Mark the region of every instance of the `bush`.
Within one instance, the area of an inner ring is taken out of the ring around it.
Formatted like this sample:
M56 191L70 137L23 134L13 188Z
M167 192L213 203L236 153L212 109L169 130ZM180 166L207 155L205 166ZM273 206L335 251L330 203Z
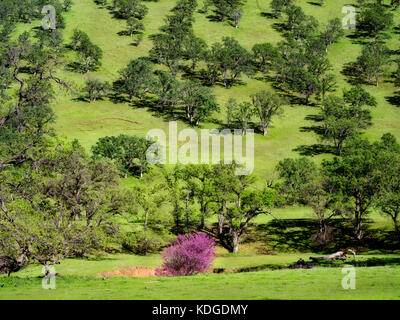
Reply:
M171 243L169 247L165 249L162 255L163 261L163 265L159 268L156 269L156 276L186 276L195 274L205 272L210 268L215 257L215 241L209 236L203 233L194 233L188 236L181 235Z
M157 253L161 248L166 246L167 243L164 241L163 237L155 233L149 233L147 237L140 233L130 232L123 236L122 243L122 247L126 250L135 254L143 255L147 252L148 253Z
M101 80L97 79L89 79L86 81L86 85L83 91L87 93L87 98L92 102L96 101L96 99L101 99L104 97L103 96L107 95L111 88L109 83L107 82L102 82Z

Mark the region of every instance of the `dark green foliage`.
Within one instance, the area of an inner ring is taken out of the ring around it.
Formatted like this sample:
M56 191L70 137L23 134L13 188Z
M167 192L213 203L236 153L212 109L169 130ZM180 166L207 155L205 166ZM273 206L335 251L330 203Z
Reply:
M134 96L135 97L141 98L152 88L153 84L153 66L151 62L146 58L140 58L132 60L127 67L119 72L121 76L117 84L117 89L118 93L129 95L128 96L131 102Z
M230 37L223 37L221 43L214 43L211 48L207 53L206 58L207 68L207 74L211 83L215 82L219 76L222 76L224 86L232 85L235 83L242 73L248 74L252 74L254 71L252 67L252 58L249 52L240 45L238 41Z
M292 6L292 3L295 1L293 0L272 0L270 4L271 9L274 16L276 18L280 17L282 13L287 9L285 8Z
M235 20L234 18L235 12L240 12L243 5L244 5L245 1L243 0L212 0L211 2L215 8L215 12L218 16L221 21L225 19L231 18L231 19ZM235 21L235 26L237 26L237 24Z
M97 79L90 79L90 78L86 81L85 88L83 89L87 94L87 98L92 102L96 101L97 99L101 99L102 97L107 95L111 88L109 83L107 82L102 82L101 80Z
M200 82L196 81L187 81L182 84L180 91L180 99L184 107L186 112L186 116L190 123L198 125L200 121L206 120L210 116L213 111L218 111L219 109L217 104L216 99L212 92L210 88L202 86Z
M90 72L88 71L95 70L101 66L101 60L103 56L103 52L100 47L92 43L87 34L81 30L75 29L73 35L71 45L72 49L78 52L79 61L80 67L86 72Z
M107 158L113 160L116 164L121 172L128 174L137 175L141 177L143 173L149 170L149 165L146 158L146 153L148 149L154 142L135 136L130 136L122 134L116 137L114 136L104 137L99 139L96 145L92 146L92 152L95 158Z
M141 0L116 0L118 1L114 1L114 8L120 18L127 19L131 17L134 17L140 20L147 14L148 10L146 6L141 3Z
M230 123L234 124L235 125L239 128L240 128L242 135L245 135L247 130L249 129L249 123L255 113L255 111L253 108L252 104L249 102L243 102L239 104L233 101L230 101L229 115Z
M321 108L321 119L322 117L325 132L323 138L333 141L338 155L341 155L343 144L346 140L355 135L362 129L366 129L371 123L371 118L370 111L362 108L364 105L350 104L346 103L344 99L336 96L330 96L325 99Z
M297 41L291 40L279 44L279 49L280 53L275 63L275 67L277 75L277 81L281 83L291 90L305 95L307 105L311 96L311 95L319 92L324 79L331 68L330 64L327 58L324 46L319 42L313 39L304 43L298 43Z
M276 115L281 115L283 112L282 106L285 104L285 101L278 95L271 93L267 91L263 91L251 96L253 108L255 113L259 119L260 126L264 136L266 135L271 123L272 117Z
M278 51L276 47L269 43L261 43L259 44L255 44L252 49L254 62L259 70L263 72L267 72L269 67L271 67L278 56Z
M323 161L323 167L324 173L329 179L335 193L341 198L343 214L348 216L354 227L354 235L358 240L362 239L364 228L363 224L366 216L370 211L375 199L379 192L379 178L375 172L379 166L377 162L377 155L378 151L376 147L366 140L357 138L350 141L344 150L341 157L330 161Z
M303 157L298 159L292 159L288 158L280 161L276 167L279 174L279 178L284 180L279 187L280 192L284 197L284 203L291 205L296 203L300 203L305 204L306 202L303 198L302 192L302 188L313 179L316 174L317 170L316 165L312 161L307 158Z
M379 3L370 3L363 6L359 15L360 19L359 28L365 32L369 36L377 38L381 35L392 27L393 23L393 15L386 7Z
M379 82L379 77L383 74L386 69L389 62L390 55L389 54L389 49L383 44L379 42L375 42L364 45L361 54L357 59L356 64L357 69L361 74L369 82L375 80L375 85L378 86Z
M177 105L180 99L180 86L178 81L170 72L157 70L155 73L155 77L153 85L152 92L158 96L160 108L162 112L166 110L170 110L169 111Z

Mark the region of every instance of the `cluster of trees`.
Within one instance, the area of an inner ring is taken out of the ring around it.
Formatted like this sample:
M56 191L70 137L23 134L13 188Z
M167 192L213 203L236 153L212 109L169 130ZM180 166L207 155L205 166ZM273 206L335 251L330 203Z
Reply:
M283 87L297 93L304 94L307 105L312 94L316 94L323 99L327 91L333 89L335 82L334 76L329 71L331 68L327 55L329 46L339 40L343 35L341 21L337 18L331 20L321 29L317 21L314 17L306 15L300 7L296 6L290 1L275 0L271 2L271 6L273 13L276 17L280 17L283 21L283 29L286 40L279 43L276 49L270 44L257 45L253 47L253 51L259 62L260 70L268 74L270 70L275 72L276 82Z
M399 199L400 177L400 169L398 160L400 155L400 146L392 134L384 134L380 141L372 143L365 139L358 137L351 139L340 157L336 157L332 160L325 160L319 167L307 158L293 159L285 159L278 164L277 169L282 180L279 190L284 197L286 204L302 203L311 206L319 222L319 236L322 244L326 244L329 223L332 218L339 216L349 219L353 227L355 239L361 240L364 233L364 223L367 216L374 207L391 218L396 232L400 239L399 219L400 205Z
M110 4L110 9L112 9L115 16L120 19L126 19L127 29L126 33L131 37L135 36L135 44L139 45L143 37L144 27L142 20L146 16L148 12L148 8L143 4L141 0L113 0L111 6ZM95 0L96 3L104 7L107 7L109 1L105 0Z
M2 96L7 96L8 104L2 103L0 128L0 255L16 259L23 252L31 262L41 263L45 266L56 263L67 256L84 254L86 250L100 246L107 241L111 222L109 218L122 204L117 204L119 197L114 191L118 185L118 174L112 163L102 159L98 160L90 159L78 142L66 143L56 138L51 126L55 117L50 105L55 93L54 84L68 88L68 84L56 76L58 67L64 62L62 54L50 46L39 46L26 32L16 39L1 43L1 53L2 71L7 77L7 82L2 81ZM11 88L17 89L16 94Z
M359 22L358 31L359 35L369 38L373 38L373 40L364 44L360 55L354 64L354 71L357 75L358 81L365 81L368 83L373 83L378 86L380 77L384 74L391 62L390 59L390 51L386 46L384 42L388 37L387 31L390 31L394 24L393 15L388 8L379 2L366 1L362 3L359 16Z
M160 33L153 37L154 45L149 58L134 59L122 71L113 88L121 97L144 99L149 93L157 97L160 110L168 112L181 112L190 123L196 124L207 119L218 107L211 89L194 80L177 80L177 72L183 68L182 61L191 61L187 71L194 74L200 62L204 62L203 78L214 85L218 80L227 87L234 84L242 74L252 75L257 71L266 74L272 73L282 87L305 96L307 103L314 93L321 99L320 114L323 136L335 145L339 157L323 161L319 167L307 158L282 160L277 167L280 181L257 189L253 175L236 175L239 164L190 165L152 170L146 159L146 152L153 142L140 137L123 135L102 138L93 146L91 158L76 140L70 143L59 140L51 128L55 116L50 106L57 88L69 88L69 84L57 77L57 70L65 63L62 14L58 14L58 30L37 31L33 38L27 31L14 39L10 36L16 22L28 22L39 17L33 9L44 5L43 1L5 1L0 3L0 189L0 255L16 260L23 252L30 261L48 266L70 256L84 255L90 250L101 248L117 243L132 251L145 254L157 251L174 235L200 230L212 236L229 251L237 253L241 239L256 216L270 213L269 209L279 204L303 204L311 206L319 224L319 236L322 244L327 243L330 220L338 216L347 217L353 226L355 238L361 240L365 231L365 219L374 207L390 217L400 239L400 146L392 135L384 134L379 142L372 143L357 134L371 124L369 108L376 105L376 99L358 85L344 91L342 96L326 95L335 85L327 56L328 47L342 36L340 20L332 20L321 30L315 19L306 15L289 0L273 0L271 4L274 15L283 19L283 28L286 39L276 46L267 43L255 44L250 53L233 38L226 37L208 48L203 40L193 35L193 14L197 4L195 0L180 0L167 16ZM358 70L370 81L378 82L388 58L388 51L383 43L384 33L392 26L392 15L379 4L366 3L361 9L361 23L365 29L374 29L373 42L366 45L357 61ZM240 104L231 98L227 105L227 123L241 127L243 132L253 125L252 120L258 118L257 128L266 135L274 116L282 113L282 108L287 102L279 95L266 91L261 91ZM75 30L70 47L78 52L80 65L87 73L100 65L102 52L83 31ZM141 22L147 10L139 0L115 0L112 6L120 17L128 20L130 35L141 31ZM237 28L243 1L211 0L211 4L221 20L232 18ZM109 93L111 87L108 83L89 77L85 87L88 100L94 101ZM128 174L142 177L125 190L120 187L120 177ZM49 1L59 10L69 10L72 1ZM120 231L121 217L136 227L130 233ZM204 240L207 257L212 249L209 238ZM168 70L155 70L154 62L164 65ZM213 216L217 223L211 226L205 222ZM163 272L174 269L173 265L166 265Z
M163 170L163 177L156 172L152 172L145 177L148 187L138 188L134 191L137 195L134 199L143 198L137 203L144 215L144 230L160 231L160 229L171 228L167 230L176 234L189 233L196 230L201 230L218 239L219 243L231 252L237 253L239 249L239 243L253 218L261 214L268 214L268 209L274 205L275 191L269 184L260 189L254 187L255 177L250 175L236 175L236 170L241 167L235 163L230 164L177 166L171 171ZM215 215L218 221L217 226L207 226L205 220ZM163 218L161 203L170 204L163 216L168 218L160 223Z
M180 108L184 109L185 118L192 124L198 125L200 121L204 121L210 116L212 112L218 110L215 96L210 88L203 86L199 81L195 80L179 81L170 72L158 70L154 71L154 65L148 58L139 58L131 61L127 67L119 72L121 76L115 85L117 94L128 96L130 102L135 97L141 99L147 94L155 94L158 98L158 103L160 112L167 112L172 114Z
M150 57L153 61L166 66L173 75L177 73L182 59L192 60L192 64L196 64L201 54L202 48L205 43L199 38L195 36L193 29L193 24L194 20L193 15L197 5L196 0L179 0L175 7L171 9L170 14L165 17L165 24L160 29L161 33L153 35L153 47L150 51Z

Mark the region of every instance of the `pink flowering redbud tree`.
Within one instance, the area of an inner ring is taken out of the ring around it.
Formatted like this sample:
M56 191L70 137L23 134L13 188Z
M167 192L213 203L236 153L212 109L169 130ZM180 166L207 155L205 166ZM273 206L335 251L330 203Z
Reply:
M161 276L187 276L208 271L209 270L215 257L215 242L213 238L203 233L193 233L187 236L183 235L180 235L171 243L169 247L165 248L162 254L163 263L161 267L156 269L156 275Z

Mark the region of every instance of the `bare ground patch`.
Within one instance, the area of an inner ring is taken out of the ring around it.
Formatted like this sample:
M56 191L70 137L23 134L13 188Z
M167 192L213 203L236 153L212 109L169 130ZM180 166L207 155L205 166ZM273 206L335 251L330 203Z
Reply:
M151 277L155 276L155 270L154 268L144 267L137 267L123 266L119 268L120 269L103 272L98 273L97 276L102 278L106 277L115 276L138 277Z

